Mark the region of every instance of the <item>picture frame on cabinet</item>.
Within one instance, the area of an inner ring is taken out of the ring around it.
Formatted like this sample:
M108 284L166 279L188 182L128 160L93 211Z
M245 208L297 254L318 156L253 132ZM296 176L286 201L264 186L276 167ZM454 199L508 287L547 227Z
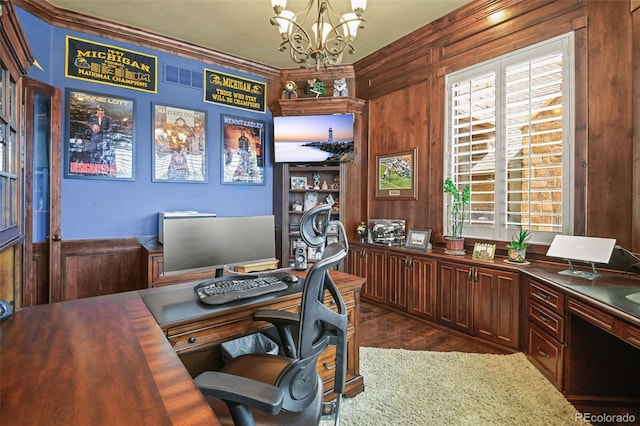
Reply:
M318 261L322 259L323 251L324 253L324 249L323 245L318 247L308 247L308 251L307 258L308 256L308 261Z
M472 258L478 260L493 260L495 255L495 250L496 244L480 243L475 243Z
M152 182L190 183L207 183L206 145L206 137L205 132L207 112L155 103L151 105L153 110L153 166Z
M265 185L264 171L266 158L265 143L265 121L227 115L222 114L221 118L222 136L222 169L221 184L250 185Z
M431 247L429 242L432 229L409 229L406 239L405 248L427 251Z
M66 112L65 163L64 176L70 178L133 181L135 175L134 100L118 96L73 89L66 89Z
M290 179L290 185L292 190L305 190L307 187L307 177L303 176L291 176Z
M417 153L417 148L406 151L376 155L376 183L375 198L382 199L398 199L413 200L417 199L417 169L416 165Z

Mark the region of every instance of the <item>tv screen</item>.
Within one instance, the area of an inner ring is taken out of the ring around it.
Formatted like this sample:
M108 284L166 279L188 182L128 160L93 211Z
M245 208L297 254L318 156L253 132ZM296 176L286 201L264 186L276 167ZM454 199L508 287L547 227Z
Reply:
M332 163L354 161L354 114L348 114L290 116L274 117L274 162L279 163L310 163L319 162Z

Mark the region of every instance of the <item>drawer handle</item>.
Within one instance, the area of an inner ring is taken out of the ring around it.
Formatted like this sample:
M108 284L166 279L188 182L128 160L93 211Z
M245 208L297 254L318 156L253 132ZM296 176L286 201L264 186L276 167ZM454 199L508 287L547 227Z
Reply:
M539 292L538 295L540 298L546 301L549 301L551 296L545 293Z
M549 354L544 351L539 347L536 348L539 354L547 358L549 358Z
M327 362L326 361L322 363L323 367L327 370L332 370L336 368L336 367L335 363L333 366L329 366Z
M196 337L189 337L188 339L188 343L192 344L196 342L197 338L196 340Z
M548 324L550 321L550 319L543 315L540 315L539 313L538 317L541 321Z

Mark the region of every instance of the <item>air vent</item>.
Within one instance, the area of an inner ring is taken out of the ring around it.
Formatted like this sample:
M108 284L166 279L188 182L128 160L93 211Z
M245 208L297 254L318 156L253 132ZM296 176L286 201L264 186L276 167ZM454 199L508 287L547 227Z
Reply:
M169 65L165 65L165 82L198 89L203 89L203 73L187 69Z

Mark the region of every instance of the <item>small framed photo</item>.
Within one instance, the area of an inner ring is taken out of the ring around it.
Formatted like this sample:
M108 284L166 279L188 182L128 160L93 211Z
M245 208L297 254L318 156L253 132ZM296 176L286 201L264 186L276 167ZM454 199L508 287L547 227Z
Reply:
M318 261L322 259L323 251L324 253L324 249L323 245L318 247L308 247L308 260L311 261Z
M318 193L316 192L308 192L305 194L304 201L304 211L306 211L310 210L318 204Z
M327 226L326 230L326 234L329 235L337 235L339 231L338 229L338 225L334 224L331 224Z
M326 238L326 244L328 245L334 243L338 243L339 241L339 237L336 235L328 235Z
M479 243L475 243L472 258L479 260L493 260L494 258L496 244Z
M291 176L291 189L298 190L303 190L307 188L307 178L303 176Z
M406 239L405 248L416 249L420 250L427 251L429 247L429 241L431 233L431 229L409 229Z

